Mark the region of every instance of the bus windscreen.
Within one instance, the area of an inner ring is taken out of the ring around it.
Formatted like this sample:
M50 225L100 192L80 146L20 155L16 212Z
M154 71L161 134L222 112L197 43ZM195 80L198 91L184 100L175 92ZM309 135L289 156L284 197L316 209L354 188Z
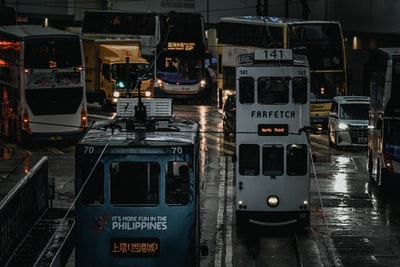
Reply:
M26 41L25 50L25 67L30 68L41 68L45 69L52 68L66 68L73 67L82 66L81 49L80 42L75 39L68 38L57 38L59 39L51 38L47 39L41 38L37 40L33 39Z

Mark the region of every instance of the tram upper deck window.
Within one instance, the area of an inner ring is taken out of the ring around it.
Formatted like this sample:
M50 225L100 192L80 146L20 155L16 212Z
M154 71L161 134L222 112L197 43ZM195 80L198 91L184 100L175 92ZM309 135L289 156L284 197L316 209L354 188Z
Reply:
M289 100L289 78L276 77L270 78L272 77L262 77L258 79L258 103L263 104L287 104Z
M252 176L259 175L260 164L259 161L259 146L255 144L241 144L239 147L239 173L242 175L247 175Z
M306 103L308 99L307 92L307 79L304 77L294 77L292 81L292 98L294 103L306 104L304 103Z
M95 167L95 162L90 161L83 164L82 173L80 174L84 182L82 194L82 203L86 205L104 204L104 167L102 163L98 163Z
M254 103L254 79L251 77L240 77L239 82L239 100L241 104L249 103L248 104Z
M155 205L159 204L160 165L156 162L121 162L117 161L110 164L110 203L117 205Z
M280 145L271 145L267 146L263 146L262 153L263 175L269 176L273 177L282 175L283 174L284 166L284 147Z
M169 205L186 205L189 203L190 193L190 185L189 168L187 162L182 162L172 161L167 163L166 170L166 185L165 189L166 199L166 203Z

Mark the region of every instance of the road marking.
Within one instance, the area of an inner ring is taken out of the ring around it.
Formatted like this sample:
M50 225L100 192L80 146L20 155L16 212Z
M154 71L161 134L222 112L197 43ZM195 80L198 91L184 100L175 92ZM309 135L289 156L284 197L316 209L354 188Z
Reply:
M228 164L229 160L225 160L230 157L222 157L221 165L226 167L220 169L219 190L218 197L219 195L217 220L216 229L216 251L214 263L214 266L218 267L220 266L229 267L233 266L232 261L232 234L233 212L233 176L230 180L228 176L231 172L227 171L228 169Z

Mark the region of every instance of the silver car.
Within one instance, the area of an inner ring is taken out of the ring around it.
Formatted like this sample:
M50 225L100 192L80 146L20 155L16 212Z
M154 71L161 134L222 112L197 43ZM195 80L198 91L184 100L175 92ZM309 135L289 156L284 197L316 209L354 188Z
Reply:
M329 144L337 147L342 146L367 146L368 138L368 125L370 101L369 97L363 96L338 96L334 97L332 107L329 115L328 128L328 132Z

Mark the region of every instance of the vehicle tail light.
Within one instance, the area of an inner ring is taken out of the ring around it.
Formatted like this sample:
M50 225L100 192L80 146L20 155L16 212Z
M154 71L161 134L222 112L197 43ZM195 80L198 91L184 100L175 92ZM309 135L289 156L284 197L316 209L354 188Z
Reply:
M79 130L81 133L87 126L87 118L88 120L87 113L85 107L82 107L81 112L81 122Z
M29 133L30 134L32 134L32 131L29 124L29 114L27 110L25 108L23 115L22 121L22 125L25 131Z

